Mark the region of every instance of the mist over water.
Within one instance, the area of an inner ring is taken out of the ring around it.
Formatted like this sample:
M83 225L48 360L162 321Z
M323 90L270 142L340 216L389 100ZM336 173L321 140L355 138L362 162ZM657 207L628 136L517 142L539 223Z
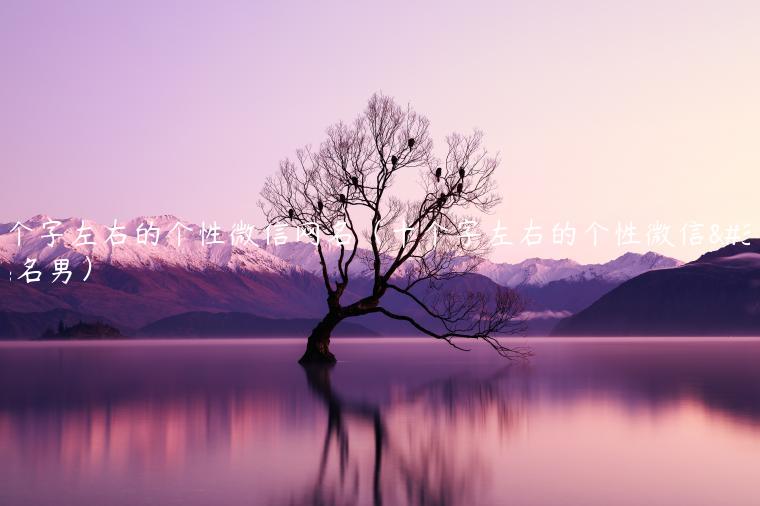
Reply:
M756 475L760 457L760 339L593 339L527 339L535 354L528 362L508 362L481 345L466 354L429 339L334 339L333 348L340 361L333 369L305 369L295 363L304 345L304 339L0 344L0 505L108 505L367 504L671 505L760 504Z

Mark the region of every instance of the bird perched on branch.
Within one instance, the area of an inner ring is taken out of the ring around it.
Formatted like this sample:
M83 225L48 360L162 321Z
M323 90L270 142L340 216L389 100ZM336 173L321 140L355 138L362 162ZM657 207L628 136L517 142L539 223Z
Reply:
M435 172L436 180L437 181L439 181L442 174L442 168L440 167L438 167Z
M352 184L353 184L357 189L359 185L358 178L357 176L352 176L351 179Z
M319 212L322 212L324 205L321 199L319 201L318 199L317 207Z
M346 202L346 196L343 194L339 194L339 200L341 204L345 204Z
M465 176L465 171L464 167L461 167L459 170L459 175L462 180Z
M415 143L415 139L413 138L409 138L408 141L408 146L410 150L414 147Z
M290 219L292 220L294 216L294 208L293 210L292 208L288 210L288 214L289 218Z
M394 155L392 155L391 160L393 167L396 167L398 162L398 157Z

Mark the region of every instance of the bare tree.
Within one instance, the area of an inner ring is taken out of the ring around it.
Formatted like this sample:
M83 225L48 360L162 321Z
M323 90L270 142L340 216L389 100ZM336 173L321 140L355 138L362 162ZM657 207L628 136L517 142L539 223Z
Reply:
M318 149L307 147L297 150L295 158L282 160L278 173L266 179L259 203L269 225L286 223L296 227L315 243L327 296L327 313L310 334L301 363L336 362L329 348L331 331L344 319L377 313L407 323L420 332L460 348L455 338L483 340L505 357L519 352L501 345L498 335L515 333L523 327L517 318L523 307L517 293L505 288L489 292L444 290L448 281L471 273L490 246L473 217L465 212L488 213L500 201L493 176L500 162L482 147L482 132L476 131L469 135L452 134L447 137L444 159L435 157L427 119L410 108L401 108L391 97L375 94L362 114L352 124L338 123L327 129L327 137ZM380 303L390 291L403 296L424 319L390 310ZM347 303L344 296L352 278L362 274L372 281L368 293ZM412 171L416 170L419 198L410 200L402 192L392 193L394 182L406 187ZM340 244L336 261L328 261L322 242L327 238Z

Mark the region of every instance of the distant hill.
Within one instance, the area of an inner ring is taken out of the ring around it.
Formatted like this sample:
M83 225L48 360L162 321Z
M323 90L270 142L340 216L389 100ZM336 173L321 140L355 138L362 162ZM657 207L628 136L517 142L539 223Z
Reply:
M646 272L620 285L580 312L560 322L552 333L556 335L713 335L717 336L740 335L760 335L760 239L751 239L749 247L740 244L728 246L706 254L695 261L676 268Z
M100 317L60 308L47 311L37 312L18 312L0 311L0 339L34 339L38 338L47 331L55 331L61 322L66 326L72 326L82 322L92 324L104 321Z
M582 264L570 259L552 259L530 258L516 264L504 263L495 263L487 260L479 263L477 272L504 286L515 288L534 287L542 287L554 282L562 281L579 284L588 281L612 285L616 285L647 271L675 267L683 263L678 260L652 252L643 254L629 252L602 264Z
M86 323L81 321L73 325L67 326L60 321L56 331L48 330L41 336L42 339L53 340L86 340L109 339L116 339L124 337L118 329L102 322Z
M188 312L159 320L142 328L138 333L138 337L245 337L249 336L266 337L306 337L317 323L317 319L269 319L246 313L232 312L211 313L207 312ZM336 329L333 335L338 336L376 336L376 333L360 325L349 322L342 322Z

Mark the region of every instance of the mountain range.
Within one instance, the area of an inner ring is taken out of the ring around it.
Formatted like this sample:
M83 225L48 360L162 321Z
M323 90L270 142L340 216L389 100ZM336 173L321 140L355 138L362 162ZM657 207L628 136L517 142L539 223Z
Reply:
M52 218L40 214L24 222L20 238L12 223L0 224L0 264L9 274L9 282L0 284L0 337L35 337L39 330L56 325L58 320L104 321L119 327L124 333L138 335L148 326L163 320L165 332L177 334L180 322L172 317L188 314L201 326L199 314L207 314L206 325L221 321L218 313L249 314L262 318L311 320L321 317L325 310L324 289L314 245L293 241L275 247L246 235L245 227L239 227L232 242L230 233L203 223L203 229L214 232L201 239L199 226L169 215L140 217L119 224L116 234L124 243L106 244L111 226L76 218L58 219L52 246L50 232L43 227ZM626 280L645 272L678 266L681 262L653 253L627 253L608 263L584 265L571 260L529 259L514 265L481 260L475 273L458 280L457 288L490 291L501 285L519 290L529 302L525 317L531 334L546 334L556 322L579 311ZM55 259L68 258L75 274L67 286L49 280L28 284L16 278L23 272L26 258L37 259L36 267L49 273ZM403 323L367 317L357 323L357 333L370 328L381 334L408 334L411 330ZM357 297L368 288L357 261L357 277L349 286L348 298ZM387 305L412 312L399 297L387 299ZM158 236L142 234L144 241L138 241L138 230L146 231L149 224L161 231ZM338 255L338 247L323 242L328 261ZM91 278L82 283L86 267L85 257L93 261ZM220 329L220 333L245 332L238 318L235 329ZM92 245L81 245L83 233Z
M650 271L627 281L610 291L588 307L560 322L554 330L554 335L604 335L705 336L760 335L760 239L750 239L748 245L741 244L729 245L703 255L699 258L678 268Z
M556 281L587 281L592 280L613 283L620 283L649 270L675 267L681 265L680 261L652 252L641 254L628 252L613 260L600 264L582 264L570 259L552 259L530 258L514 264L493 262L487 259L478 259L476 272L503 286L513 288L525 286L545 286ZM321 265L312 245L304 242L292 242L277 246L269 246L260 241L262 248L280 258L307 271L317 274L321 273ZM339 247L328 245L323 248L328 263L334 264L339 254ZM466 262L470 259L462 258L460 262Z
M681 265L680 261L652 252L641 254L628 252L608 262L599 264L582 264L570 259L553 259L531 258L518 263L496 263L486 259L477 259L475 272L499 285L515 289L522 294L527 303L527 311L522 316L529 321L527 332L532 335L545 335L561 320L583 309L624 281L651 270L672 268ZM322 270L312 245L299 241L276 246L261 244L267 251L286 261L318 276ZM334 265L340 251L336 246L324 245L323 250L327 262ZM368 271L358 262L357 272L362 273ZM472 262L470 258L460 258L461 263Z

